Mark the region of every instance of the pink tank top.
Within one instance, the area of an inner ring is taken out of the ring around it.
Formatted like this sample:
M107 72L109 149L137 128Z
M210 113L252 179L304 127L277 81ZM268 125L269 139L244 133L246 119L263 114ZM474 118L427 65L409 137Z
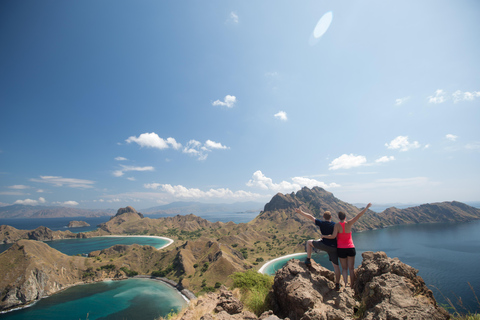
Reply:
M344 233L337 233L337 248L353 248L355 247L353 243L352 237L352 233L345 233L345 222L340 222L338 223L342 226L343 232Z

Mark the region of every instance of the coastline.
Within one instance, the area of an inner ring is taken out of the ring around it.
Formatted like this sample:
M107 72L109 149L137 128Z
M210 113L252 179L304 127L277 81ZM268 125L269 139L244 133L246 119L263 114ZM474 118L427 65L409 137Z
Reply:
M135 237L154 238L158 238L163 240L167 240L168 242L167 244L162 246L162 247L156 249L159 250L165 248L174 243L174 240L169 238L159 236L143 235L104 235L102 236L96 236L99 237ZM93 236L92 238L94 238Z
M271 264L279 260L287 258L292 258L296 256L303 255L306 253L304 252L300 253L296 253L283 256L275 258L266 262L258 271L258 272L263 274L265 269Z

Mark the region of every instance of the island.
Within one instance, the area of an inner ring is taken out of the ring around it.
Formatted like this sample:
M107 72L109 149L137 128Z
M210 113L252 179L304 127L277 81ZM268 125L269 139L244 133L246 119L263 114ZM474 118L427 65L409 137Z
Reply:
M67 224L67 228L72 228L87 227L91 225L84 221L77 221L73 220L75 221L70 221L68 225Z

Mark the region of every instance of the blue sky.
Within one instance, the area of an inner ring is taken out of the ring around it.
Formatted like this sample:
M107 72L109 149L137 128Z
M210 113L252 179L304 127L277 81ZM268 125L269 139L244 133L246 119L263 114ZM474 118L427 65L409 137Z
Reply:
M480 41L480 2L473 1L158 1L1 1L0 5L0 205L15 204L65 205L83 208L115 208L131 205L138 209L179 201L226 202L251 201L266 202L277 192L287 193L318 185L346 202L403 203L480 200Z

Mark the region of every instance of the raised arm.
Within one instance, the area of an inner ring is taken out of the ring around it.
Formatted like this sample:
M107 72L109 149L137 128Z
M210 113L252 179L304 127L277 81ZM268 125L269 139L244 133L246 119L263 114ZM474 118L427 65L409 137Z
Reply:
M368 203L366 207L359 213L353 218L352 219L348 221L348 223L353 224L369 209L372 205L371 203Z
M309 214L305 212L304 212L298 208L296 208L295 211L299 214L308 219L314 222L315 222L315 217L310 214Z

